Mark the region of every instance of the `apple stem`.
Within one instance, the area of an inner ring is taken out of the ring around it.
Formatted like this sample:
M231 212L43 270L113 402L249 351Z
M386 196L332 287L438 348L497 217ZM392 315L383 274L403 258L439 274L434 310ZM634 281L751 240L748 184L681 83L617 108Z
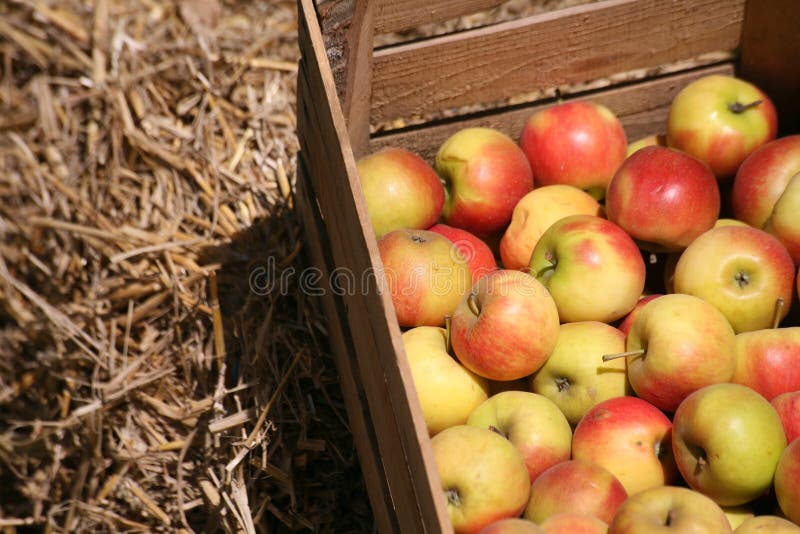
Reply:
M470 293L467 298L467 304L470 310L477 316L480 314L480 309L478 304L476 295L474 293Z
M645 349L639 349L613 354L607 354L602 356L603 362L607 362L611 360L631 356L642 355L646 353Z
M755 100L755 101L745 104L738 102L729 103L728 108L731 112L739 114L744 112L757 106L761 104L763 100Z
M444 319L445 319L445 331L446 351L450 354L452 350L451 337L451 316L447 315Z
M782 313L785 306L785 299L779 296L776 300L775 308L772 326L773 329L778 328L780 322L782 317Z

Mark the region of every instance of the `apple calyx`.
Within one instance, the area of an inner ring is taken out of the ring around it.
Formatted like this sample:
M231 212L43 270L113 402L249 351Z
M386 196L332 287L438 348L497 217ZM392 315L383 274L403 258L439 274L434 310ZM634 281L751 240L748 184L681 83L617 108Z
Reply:
M698 475L704 470L708 467L708 462L706 452L703 448L695 445L691 445L687 444L687 447L692 455L696 460L694 475Z
M761 104L762 104L762 100L759 99L749 103L733 102L728 104L728 110L734 113L740 114L748 110L756 107Z
M461 501L459 492L454 488L449 488L445 490L445 494L448 504L458 508L461 506Z
M569 379L562 377L558 377L554 379L559 392L563 392L569 390L571 386Z
M412 234L414 235L411 235L411 240L415 243L425 243L428 241L424 236L416 234Z
M734 281L738 284L740 288L743 288L750 283L750 279L749 275L745 271L738 271L734 276Z
M644 348L612 354L607 354L602 356L603 362L607 362L615 359L622 358L630 356L635 356L644 355L646 351Z

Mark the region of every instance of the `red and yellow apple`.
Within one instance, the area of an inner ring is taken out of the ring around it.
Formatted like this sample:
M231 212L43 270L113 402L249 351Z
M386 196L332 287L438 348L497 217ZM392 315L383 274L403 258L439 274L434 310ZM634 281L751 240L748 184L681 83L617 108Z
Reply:
M631 354L627 356L628 376L632 387L638 396L667 412L674 412L683 399L691 393L707 385L729 381L733 376L736 364L734 332L724 315L713 306L699 298L683 294L670 294L659 297L647 304L636 317L627 338L626 348Z
M800 533L800 526L788 520L778 516L770 515L760 515L747 519L734 530L734 534L796 534Z
M485 527L501 519L519 516L527 504L530 493L530 480L524 460L519 452L510 441L497 433L487 429L463 425L457 425L446 429L431 438L434 460L446 499L449 518L456 533L478 533Z
M400 229L390 232L378 241L378 250L382 261L384 288L391 296L398 322L402 327L427 326L444 326L445 317L452 314L465 294L471 289L472 277L468 263L450 240L436 233L423 230Z
M786 517L795 523L800 525L800 440L795 440L781 453L774 475L774 492L781 510Z
M753 228L734 226L724 226L709 230L693 241L680 256L675 269L674 280L674 292L697 296L712 304L725 315L737 333L773 327L776 315L776 304L780 298L785 304L778 309L778 318L782 319L787 315L793 295L795 267L786 247L773 236L764 231Z
M615 321L630 312L635 306L644 287L645 277L645 265L640 251L629 235L617 225L600 217L589 215L573 215L561 219L552 225L542 236L533 251L529 265L529 272L547 288L557 305L561 322L593 321L606 322Z
M550 517L542 522L540 526L546 534L607 534L608 530L608 524L593 516L583 514L566 512Z
M572 430L567 420L556 405L546 397L528 391L506 391L492 396L473 409L468 418L466 424L493 430L506 437L520 452L524 458L532 483L543 472L553 465L569 459L571 450Z
M525 155L517 144L503 133L490 128L475 127L460 130L447 139L438 150L434 166L444 183L446 193L442 219L446 224L467 230L481 237L504 229L509 223L514 208L520 199L533 189L533 178L530 166Z
M787 442L791 443L800 436L800 390L778 395L771 400L771 404L778 414L781 420L787 440Z
M520 518L506 518L493 523L481 530L478 534L547 534L541 527L530 521Z
M453 313L450 325L452 349L461 363L477 374L491 380L515 380L532 374L544 364L555 345L559 327L558 311L552 297L535 278L521 271L509 270L497 270L482 277L475 286L460 302Z
M549 468L534 481L531 487L530 499L524 511L524 517L538 524L555 515L570 512L593 516L607 523L611 521L619 506L627 499L628 495L622 483L608 470L597 463L581 459L563 461Z
M573 434L572 457L596 463L610 471L622 484L629 496L649 488L671 483L676 479L677 473L672 455L671 438L672 423L664 413L651 404L637 397L626 396L607 400L590 409L577 425Z
M786 327L745 332L736 335L736 370L731 381L752 388L770 401L780 394L800 390L800 327Z
M627 337L628 334L636 317L644 306L651 301L663 294L650 294L641 296L633 310L622 319L617 328Z
M627 156L629 156L640 149L649 146L659 146L666 147L667 145L666 134L652 134L636 140L628 144L627 151Z
M361 158L357 163L357 169L372 225L377 239L394 230L403 228L412 229L426 229L437 221L442 212L445 196L442 184L433 168L417 155L405 149L399 148L388 148Z
M775 108L769 97L752 83L732 76L722 75L709 75L688 84L673 98L668 114L666 131L668 146L681 150L708 164L714 174L721 179L733 177L741 164L753 151L776 137L777 129L777 116Z

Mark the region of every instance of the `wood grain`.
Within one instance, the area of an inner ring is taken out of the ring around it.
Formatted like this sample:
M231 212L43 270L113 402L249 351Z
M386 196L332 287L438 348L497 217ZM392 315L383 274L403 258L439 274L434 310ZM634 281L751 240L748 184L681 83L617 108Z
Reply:
M622 122L629 140L632 141L650 134L663 132L669 105L675 94L688 83L703 76L714 74L734 74L733 64L729 62L722 64L665 76L660 78L576 96L576 100L589 100L605 105L615 112ZM405 131L374 137L371 141L371 150L375 151L388 146L403 146L415 152L428 161L432 163L439 146L451 135L462 128L480 126L495 128L517 140L527 119L538 110L554 104L553 99L510 109L504 108L488 114L482 114L467 119L447 122L420 128L410 128Z
M781 135L800 133L800 27L800 0L750 0L747 5L742 36L740 74L763 89L773 100L779 115L779 130Z
M373 66L372 123L376 124L387 120L432 114L453 108L497 101L534 91L606 77L617 73L684 60L709 52L734 49L739 43L745 0L606 0L478 29L376 51Z
M502 4L505 0L373 0L377 5L376 34L396 32L416 27L423 24L440 22L490 9Z
M354 382L362 387L386 484L373 484L369 487L372 505L387 508L380 513L390 518L382 527L398 532L452 532L426 428L417 399L390 297L379 290L378 276L382 276L381 263L357 176L355 160L331 73L327 66L324 45L311 0L300 0L300 38L302 75L297 78L303 85L298 88L298 136L314 201L324 228L316 237L326 239L330 252L330 265L355 275L358 283L355 291L328 293L328 297L337 300L335 312L346 334L338 345L340 359L351 358ZM371 449L373 444L361 441L358 447ZM365 450L366 455L376 454L374 450Z

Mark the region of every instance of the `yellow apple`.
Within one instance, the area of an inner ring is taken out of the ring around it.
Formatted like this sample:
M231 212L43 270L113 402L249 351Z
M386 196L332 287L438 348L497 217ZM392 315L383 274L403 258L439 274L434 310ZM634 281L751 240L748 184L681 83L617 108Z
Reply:
M465 423L473 409L488 399L488 385L486 380L463 367L460 363L447 352L446 339L446 332L443 328L422 326L406 331L402 337L414 384L428 430L431 436L448 427Z

